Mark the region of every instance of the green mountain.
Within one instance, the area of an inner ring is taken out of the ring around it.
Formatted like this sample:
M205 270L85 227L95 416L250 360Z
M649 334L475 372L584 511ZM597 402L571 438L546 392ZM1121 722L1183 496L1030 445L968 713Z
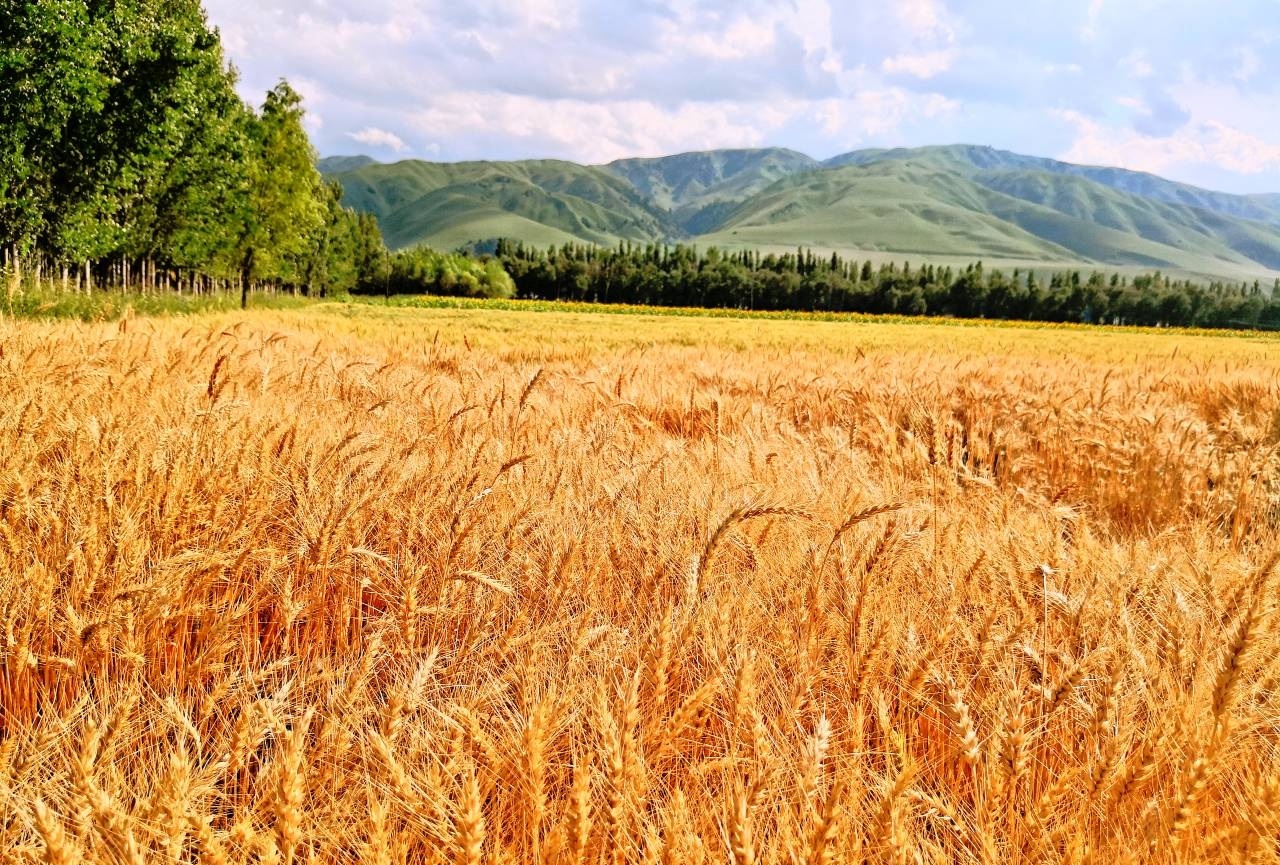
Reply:
M362 155L352 156L332 156L319 159L318 168L322 174L336 174L342 172L355 170L368 165L377 164L377 161L370 157Z
M967 174L979 170L1025 168L1048 170L1045 165L1054 161L973 145L948 145L913 148L881 149L865 149L837 156L822 163L825 168L856 167L886 162L908 162L929 164L937 168L956 171Z
M444 164L408 161L389 165L373 164L333 174L345 188L344 204L377 216L388 245L395 249L422 244L448 249L498 237L517 238L540 244L580 241L610 245L622 240L645 241L667 235L667 216L625 181L602 170L559 161L487 162Z
M1172 181L1147 173L1115 168L1076 165L1045 158L1021 155L988 147L969 145L953 145L906 149L854 151L824 162L825 167L871 164L877 162L905 162L926 163L967 175L982 171L1001 170L1023 170L1082 177L1115 190L1146 198L1208 210L1228 216L1280 225L1280 195L1243 196L1211 191Z
M840 248L856 237L859 248L874 251L928 253L946 256L967 256L979 251L989 257L1043 261L1072 259L1068 249L1046 241L990 212L991 192L958 174L918 164L873 163L869 165L829 169L788 178L740 204L708 240L729 245L749 244Z
M652 159L631 159L615 161L604 168L627 181L656 205L670 212L672 222L684 233L694 235L716 228L732 206L764 190L780 179L796 174L821 169L820 163L804 154L784 149L761 149L757 150L726 150L692 153Z
M1276 225L1224 215L1221 208L1170 202L1166 198L1133 194L1082 176L1021 170L980 172L973 180L998 193L1046 208L1067 217L1056 234L1051 227L1035 231L1039 236L1049 238L1091 260L1117 261L1129 251L1154 259L1135 263L1159 264L1160 258L1187 266L1193 262L1178 262L1188 254L1235 262L1243 266L1255 262L1273 270L1280 269L1280 232ZM1156 249L1136 242L1135 237L1165 249ZM1026 222L1013 215L1011 220L1033 231Z
M814 248L942 260L982 258L1010 264L1157 269L1203 277L1274 279L1280 268L1280 195L1239 196L1205 190L1139 172L1075 165L983 147L959 146L857 151L821 163L795 151L776 149L713 151L589 166L557 161L438 163L407 161L385 166L357 156L323 160L320 169L343 184L346 205L376 214L389 246L400 248L424 243L448 249L505 236L534 244L692 241L700 245Z

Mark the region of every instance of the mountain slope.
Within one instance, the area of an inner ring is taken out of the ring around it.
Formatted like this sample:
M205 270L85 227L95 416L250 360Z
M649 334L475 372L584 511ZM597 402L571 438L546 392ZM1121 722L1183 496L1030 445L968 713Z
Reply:
M924 163L965 174L994 170L1024 170L1081 177L1110 188L1149 199L1198 208L1227 216L1272 223L1280 227L1280 195L1243 196L1211 191L1164 179L1151 174L1115 168L1077 165L1041 157L1027 156L991 148L971 145L948 145L930 147L856 151L836 157L824 163L826 167L865 165L888 161Z
M793 151L777 149L716 151L586 166L557 161L379 164L358 156L322 160L321 169L344 185L346 205L376 214L389 246L400 248L424 243L447 249L503 236L536 244L688 241L703 245L774 247L804 245L818 248L906 254L918 259L997 259L1014 264L1155 268L1203 278L1272 279L1280 272L1280 195L1241 196L1204 190L1132 171L1075 165L983 147L960 146L858 151L821 163Z
M665 236L665 216L627 183L602 170L559 161L439 164L411 161L388 165L370 165L334 175L344 186L346 205L376 215L388 244L394 249L420 244L449 247L502 235L541 243L577 240L609 245L621 239L644 241Z
M363 155L355 155L353 156L333 156L321 158L318 162L318 169L323 174L332 174L359 169L367 165L377 164L377 161L370 157Z
M1096 226L1172 248L1173 252L1165 252L1167 263L1173 263L1183 252L1243 264L1253 261L1271 269L1280 269L1280 232L1271 231L1269 225L1226 216L1216 211L1123 192L1081 176L1019 170L978 172L973 179L991 190L1057 211L1085 225ZM1066 241L1065 245L1092 259L1114 263L1117 256Z
M848 238L857 238L858 248L878 251L966 255L980 249L987 256L1039 260L1064 260L1072 257L1068 249L1040 238L985 211L990 192L960 175L922 166L884 164L831 169L785 179L737 207L707 241L837 247L848 245Z
M804 154L784 149L761 149L757 150L725 150L684 154L653 159L632 159L615 161L603 167L628 182L657 206L671 212L675 226L689 234L697 234L719 222L726 210L726 204L736 204L767 188L779 179L821 168L820 163Z
M1032 261L1074 261L1211 274L1280 270L1280 233L1268 226L1190 207L1145 199L1105 187L1086 178L1020 169L993 169L963 173L950 169L946 159L900 160L892 158L824 170L783 181L737 207L706 241L733 244L838 246L855 236L860 249L918 255L979 256Z

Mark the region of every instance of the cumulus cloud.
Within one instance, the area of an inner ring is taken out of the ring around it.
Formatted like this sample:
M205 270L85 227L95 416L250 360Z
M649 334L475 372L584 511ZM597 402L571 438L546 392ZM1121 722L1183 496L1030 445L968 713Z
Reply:
M522 95L495 95L461 92L442 96L429 108L412 115L414 127L424 133L445 130L445 136L474 137L480 140L506 139L526 154L570 155L583 162L602 163L629 156L659 156L683 149L707 149L765 144L768 131L780 125L777 118L755 117L733 103L703 103L670 110L646 101L596 102L563 99L550 101ZM436 140L443 147L446 141Z
M1098 37L1100 20L1105 7L1105 0L1089 0L1086 15L1086 20L1081 32L1085 41L1093 41Z
M881 69L888 74L906 74L922 80L930 79L950 69L955 59L955 52L950 49L919 54L905 54L887 58L883 61Z
M1153 75L1155 69L1147 57L1145 51L1135 50L1123 58L1120 62L1121 69L1133 78L1148 78Z
M1075 141L1062 156L1065 161L1120 167L1159 174L1190 165L1214 165L1240 174L1253 175L1280 168L1280 146L1215 120L1190 123L1170 135L1161 137L1145 135L1135 130L1109 126L1074 111L1062 111L1059 116L1075 129Z
M1237 49L1236 54L1239 61L1233 77L1240 82L1246 84L1253 80L1263 68L1262 61L1257 51L1248 47Z
M1224 178L1198 169L1194 159L1216 159L1245 189L1280 187L1280 170L1266 155L1280 140L1280 119L1272 109L1280 95L1280 28L1255 5L1158 4L1158 0L1024 0L1018 15L1002 0L632 0L206 0L206 7L241 75L242 90L253 102L285 75L307 99L308 128L322 154L362 148L439 159L550 157L589 161L725 146L781 145L825 157L855 146L904 146L964 141L1041 154L1072 154L1098 161L1139 161L1180 173L1178 179ZM1241 166L1269 166L1249 175Z
M409 149L407 144L397 135L391 132L374 127L367 127L357 132L347 133L347 137L359 143L375 148L392 150L397 153L403 153Z
M954 38L955 32L950 20L950 15L941 0L898 0L894 5L900 22L914 38L921 40L932 40L951 42Z
M881 90L863 90L851 99L824 101L815 112L815 117L819 119L825 134L849 146L866 143L894 132L909 120L934 121L959 109L959 103L936 94L920 95L901 88L890 88Z

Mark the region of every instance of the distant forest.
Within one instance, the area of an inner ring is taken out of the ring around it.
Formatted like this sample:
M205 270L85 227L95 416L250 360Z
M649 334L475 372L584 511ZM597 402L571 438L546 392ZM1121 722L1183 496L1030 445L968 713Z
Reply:
M1170 279L1159 273L1130 277L1100 272L1063 271L1043 278L1034 268L1007 272L975 263L961 269L909 263L873 265L836 255L820 256L806 249L780 255L675 246L622 244L613 248L577 244L545 249L500 240L474 256L472 270L481 276L461 281L456 258L424 250L397 253L389 290L399 294L420 292L662 306L848 312L1134 325L1250 329L1280 329L1280 279L1269 293L1261 283L1201 283ZM495 262L510 280L495 275Z

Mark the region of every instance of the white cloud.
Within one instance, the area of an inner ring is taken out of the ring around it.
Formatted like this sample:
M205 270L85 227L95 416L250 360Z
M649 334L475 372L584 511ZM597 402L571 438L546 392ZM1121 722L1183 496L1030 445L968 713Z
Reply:
M391 132L373 127L368 127L357 132L347 133L347 137L355 141L371 147L388 149L401 154L409 149L407 144L397 135Z
M935 41L949 44L954 41L955 31L950 21L950 16L941 0L898 0L894 5L898 19L914 39L921 41Z
M1154 68L1144 52L1140 50L1135 50L1121 60L1120 65L1122 69L1134 78L1142 79L1151 77L1154 73Z
M321 153L349 152L356 135L372 136L366 147L450 160L544 155L584 161L712 146L784 145L821 155L846 147L982 141L1030 153L1070 152L1147 168L1185 164L1177 160L1223 158L1213 169L1188 168L1180 178L1248 190L1280 186L1280 166L1264 177L1231 174L1230 166L1269 164L1270 142L1280 142L1280 115L1271 110L1280 98L1272 16L1257 8L1147 0L1031 0L1018 12L1005 3L928 0L458 0L205 0L205 7L242 75L241 93L255 104L284 75L304 94L309 128ZM1042 123L1044 107L1071 108L1097 128Z
M806 55L809 60L816 60L818 68L826 74L837 76L843 72L845 66L833 39L833 15L829 0L793 0L795 8L794 25L804 44Z
M1069 162L1114 166L1159 174L1193 165L1211 165L1242 174L1255 174L1280 169L1280 146L1215 120L1208 120L1189 123L1170 136L1162 137L1147 136L1130 129L1122 129L1104 125L1075 111L1060 111L1057 115L1075 128L1075 140L1070 148L1060 157Z
M464 45L471 47L479 56L489 60L495 60L499 53L499 47L482 33L472 30L460 34L460 42Z
M904 54L886 58L881 67L885 73L893 75L909 75L922 80L930 79L950 69L954 62L956 55L954 50L948 49L918 54Z
M719 30L701 30L688 26L687 22L670 22L665 39L669 49L687 51L696 56L716 60L740 60L765 54L773 48L776 42L775 21L744 16L735 20L726 28Z
M555 31L572 30L578 25L579 5L575 0L519 0L515 3L498 1L496 5L501 15L508 16L516 24L522 28L537 28Z
M458 92L440 96L429 109L416 113L411 120L424 137L445 129L449 136L499 137L520 143L521 150L529 156L566 153L586 162L601 163L632 156L658 156L680 151L761 145L770 133L793 115L796 107L774 106L772 111L759 111L749 103L687 103L671 110L648 101L594 102L570 99L548 100L530 96Z
M1141 99L1134 97L1120 97L1116 99L1116 103L1142 116L1151 116L1153 113L1149 105Z
M1081 31L1082 37L1087 41L1093 41L1097 38L1099 21L1105 7L1105 0L1090 0L1086 15L1086 22Z
M868 138L892 134L907 121L915 118L934 119L953 113L959 108L959 103L937 94L920 94L900 88L861 91L852 98L826 100L815 109L813 116L821 125L825 135L848 147L862 143Z
M1245 47L1236 52L1240 62L1234 74L1234 78L1239 82L1247 84L1262 70L1262 62L1257 52L1251 48Z

